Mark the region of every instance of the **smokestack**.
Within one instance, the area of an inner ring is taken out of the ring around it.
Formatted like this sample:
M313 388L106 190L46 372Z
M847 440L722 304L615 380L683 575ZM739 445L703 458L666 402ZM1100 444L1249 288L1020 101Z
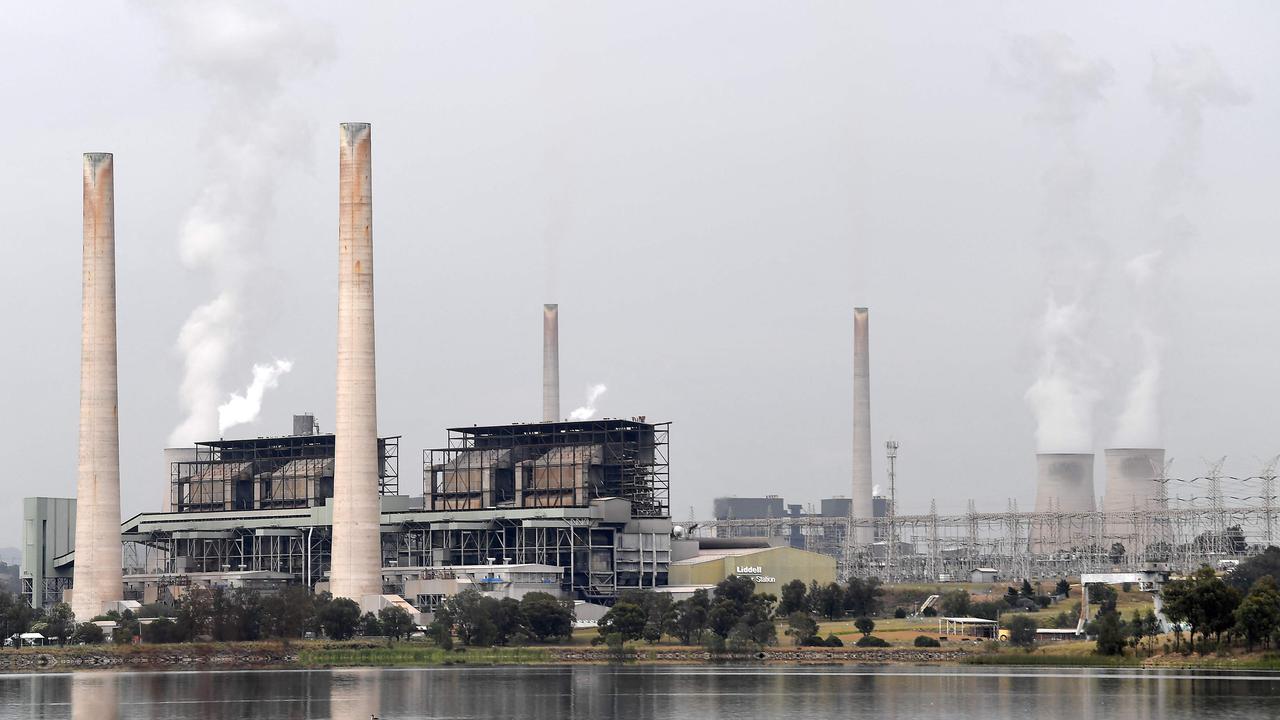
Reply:
M1156 509L1158 493L1157 479L1163 474L1165 453L1164 449L1146 448L1121 448L1104 450L1106 480L1102 511L1109 513L1129 512L1136 508L1143 511Z
M1087 453L1038 453L1037 458L1037 486L1035 512L1092 512L1095 508L1093 475L1094 455Z
M82 343L77 500L74 581L71 604L76 617L85 621L104 612L108 603L123 599L120 517L116 303L115 286L113 155L106 153L88 153L83 156L83 196Z
M853 403L854 408L853 441L852 513L855 518L871 518L873 514L872 496L873 490L870 430L869 337L869 316L867 308L855 308L854 323L854 380ZM870 543L873 538L873 528L866 527L857 529L856 540L860 545Z
M561 419L560 410L558 356L558 304L544 304L543 359L543 422L554 422Z
M363 604L364 597L382 592L378 443L377 439L371 179L371 131L369 123L345 123L340 126L340 194L337 387L332 546L330 588L334 597L345 597Z

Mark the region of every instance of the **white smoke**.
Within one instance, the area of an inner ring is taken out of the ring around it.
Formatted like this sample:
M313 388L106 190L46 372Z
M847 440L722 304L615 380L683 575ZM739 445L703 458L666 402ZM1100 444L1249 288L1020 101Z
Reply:
M273 364L254 364L253 369L253 379L243 395L232 392L229 400L218 407L219 436L222 437L229 428L254 421L258 418L266 390L277 387L280 376L291 371L293 366L292 360L276 360Z
M604 384L595 384L588 388L586 403L584 406L577 408L570 413L570 420L588 420L595 416L597 410L595 406L600 397L608 390Z
M1131 381L1123 410L1117 419L1114 445L1133 447L1157 447L1161 444L1160 407L1163 349L1161 309L1168 304L1167 267L1199 233L1191 219L1193 201L1204 192L1199 170L1205 109L1238 106L1249 102L1250 94L1229 78L1208 49L1176 48L1168 59L1155 58L1149 93L1153 103L1173 120L1174 128L1157 163L1153 179L1153 230L1148 249L1129 261L1125 267L1135 298L1133 333L1142 342L1141 362Z
M1103 90L1111 81L1112 69L1106 62L1079 56L1069 38L1060 35L1014 36L1008 43L1006 61L996 67L996 78L1014 92L1032 98L1030 121L1043 132L1054 157L1044 175L1046 204L1045 221L1039 237L1046 270L1047 297L1036 335L1040 354L1036 379L1024 395L1036 419L1037 448L1042 452L1087 450L1092 444L1094 406L1101 395L1096 384L1102 360L1091 348L1095 322L1092 302L1108 248L1094 228L1092 216L1093 175L1090 160L1078 145L1076 134L1089 109L1103 100Z
M274 188L282 171L307 159L309 134L305 120L282 100L284 83L313 71L333 53L329 30L293 13L280 3L243 0L219 3L145 3L161 25L178 69L197 80L211 104L201 143L207 154L200 195L185 217L179 240L180 261L197 276L210 278L215 298L195 308L183 325L176 344L184 365L179 394L184 417L168 438L170 445L181 446L212 436L218 420L223 378L232 352L238 347L241 313L257 248L265 241L266 228L274 213Z

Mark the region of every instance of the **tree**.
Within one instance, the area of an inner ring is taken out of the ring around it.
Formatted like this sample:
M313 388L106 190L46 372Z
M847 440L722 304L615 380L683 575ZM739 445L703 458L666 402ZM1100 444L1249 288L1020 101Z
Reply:
M1022 582L1020 590L1020 594L1023 598L1034 599L1036 594L1028 580L1024 579Z
M326 604L319 616L319 622L326 636L335 640L344 640L353 637L361 617L359 606L352 600L348 598L336 598Z
M518 600L509 597L498 600L491 598L485 598L484 606L495 626L495 644L505 645L510 644L522 644L528 641L531 634L528 628L527 620Z
M789 582L782 587L778 613L789 617L795 612L807 612L810 608L806 585L802 580L796 579Z
M541 642L557 639L569 638L572 634L574 615L570 606L547 593L541 592L532 592L525 595L519 603L530 633L535 639Z
M1094 624L1094 630L1096 637L1096 653L1103 655L1122 655L1125 644L1125 631L1122 620L1117 612L1113 609L1106 609L1099 613Z
M854 624L858 631L862 633L863 636L869 636L875 627L875 622L871 619L864 616L856 619Z
M1019 595L1018 590L1012 587L1008 587L1003 599L1006 604L1012 607L1017 607L1020 596Z
M855 616L871 616L877 614L881 608L881 599L884 593L878 578L871 577L865 579L851 578L845 593L845 611Z
M1057 583L1055 587L1055 594L1065 598L1070 596L1070 584L1066 578L1061 578Z
M1269 575L1274 578L1280 578L1280 547L1270 546L1261 553L1243 560L1232 572L1225 577L1224 581L1242 593L1248 592L1261 577Z
M832 582L821 588L816 596L812 600L812 609L822 616L830 620L839 618L844 615L846 604L846 592L836 583Z
M415 624L410 613L398 606L389 606L381 609L378 614L378 618L383 633L395 640L406 638L415 630Z
M793 644L798 646L807 644L817 634L818 624L809 613L797 610L788 615L786 635L792 638Z
M159 618L147 624L142 632L142 640L147 643L162 644L183 642L189 639L182 636L178 625L172 620L168 618Z
M1164 588L1166 612L1172 611L1171 620L1175 617L1186 622L1191 631L1191 648L1194 652L1195 641L1194 636L1199 633L1203 641L1212 632L1217 638L1235 624L1234 612L1240 601L1239 593L1216 576L1212 568L1204 566L1186 579L1167 583Z
M1238 632L1244 636L1248 648L1251 652L1258 642L1268 644L1270 639L1280 628L1280 592L1274 579L1269 575L1264 575L1254 583L1248 594L1234 611L1235 626Z
M1038 626L1035 620L1024 615L1013 615L1007 623L1010 644L1019 647L1031 647L1036 643Z
M75 631L75 616L68 604L62 602L52 605L45 616L47 637L57 638L59 645L64 645L67 639Z
M359 634L366 637L375 637L384 635L383 627L376 615L371 612L367 612L361 616L359 626Z
M487 598L477 589L468 588L447 599L444 604L447 609L446 616L452 619L453 629L459 639L467 646L484 647L493 645L497 638L497 628L484 602Z
M15 595L5 592L0 592L0 631L4 638L10 638L28 631L33 620L33 611L28 605Z
M966 590L961 589L950 591L942 595L939 602L944 615L950 617L960 617L967 616L970 610L971 600L970 594Z
M1126 549L1122 542L1114 542L1109 549L1108 556L1112 564L1119 564L1124 558L1126 554Z
M616 633L624 641L641 639L647 619L647 614L642 606L632 602L620 600L602 617L598 624L598 631L601 636L607 637Z
M71 642L78 644L99 644L103 642L105 638L105 634L101 626L97 625L92 622L88 622L77 625L75 630L70 637Z
M1091 583L1088 588L1089 604L1098 604L1104 609L1114 609L1119 596L1116 591L1112 586L1102 583Z
M701 641L703 633L707 626L710 601L708 593L704 590L696 590L691 597L676 603L674 607L674 634L680 639L681 643L687 645Z

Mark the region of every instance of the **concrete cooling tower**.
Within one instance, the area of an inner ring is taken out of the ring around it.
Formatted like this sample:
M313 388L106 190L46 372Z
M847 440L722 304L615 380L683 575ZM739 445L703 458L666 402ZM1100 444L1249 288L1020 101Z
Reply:
M1094 455L1083 453L1038 453L1037 458L1037 471L1036 512L1092 512L1095 508L1093 473Z
M1158 479L1163 474L1165 453L1164 449L1146 448L1116 448L1105 450L1106 484L1103 501L1103 511L1109 513L1128 512L1134 510L1156 510L1159 491Z

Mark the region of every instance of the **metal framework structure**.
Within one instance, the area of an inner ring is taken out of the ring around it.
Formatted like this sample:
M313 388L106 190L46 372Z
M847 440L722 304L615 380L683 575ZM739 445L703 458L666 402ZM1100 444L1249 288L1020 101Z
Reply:
M1005 512L979 513L971 500L968 512L958 515L938 515L935 503L927 515L891 515L879 519L806 516L767 519L698 521L692 531L703 536L735 536L739 530L759 535L762 525L770 536L789 537L798 529L807 538L828 538L812 548L838 557L841 576L876 576L887 581L935 581L965 578L974 567L993 567L1006 578L1046 578L1118 570L1138 570L1158 563L1176 572L1187 572L1205 564L1219 567L1272 545L1276 531L1275 460L1258 475L1236 478L1222 473L1223 461L1213 462L1205 475L1191 478L1170 477L1166 469L1154 482L1159 483L1157 507L1119 512L1021 512L1012 500ZM857 537L852 528L875 527L877 537L897 539L859 545L834 540Z
M647 423L643 417L629 420L612 419L450 428L447 447L423 451L423 489L427 510L462 510L498 507L585 507L594 499L617 497L630 501L635 517L669 518L669 423Z
M177 512L208 512L236 510L302 508L318 506L333 495L333 464L336 438L332 433L237 440L220 440L197 443L194 460L173 462L170 468L170 508ZM380 459L379 488L381 495L397 495L399 488L399 436L379 438Z

